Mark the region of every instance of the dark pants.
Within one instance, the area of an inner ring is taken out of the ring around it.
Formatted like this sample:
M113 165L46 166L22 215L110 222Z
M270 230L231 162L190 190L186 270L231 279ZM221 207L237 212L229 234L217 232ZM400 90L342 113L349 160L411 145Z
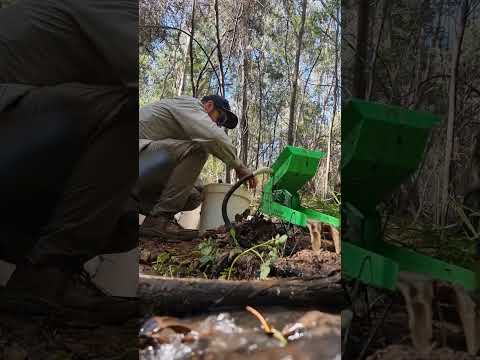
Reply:
M140 171L140 175L135 188L135 193L139 201L139 212L145 215L153 215L168 214L172 216L181 211L190 211L198 207L203 202L203 185L199 178L202 169L208 157L208 153L197 142L172 139L166 139L150 143L139 155L140 170L145 167L146 171Z
M15 263L28 259L36 264L47 264L59 266L77 266L98 254L127 251L137 246L138 217L136 207L129 203L129 195L137 177L138 167L138 105L136 96L130 96L128 102L107 125L90 114L88 104L73 96L64 96L61 92L44 89L38 89L30 93L8 109L0 114L0 194L0 258Z

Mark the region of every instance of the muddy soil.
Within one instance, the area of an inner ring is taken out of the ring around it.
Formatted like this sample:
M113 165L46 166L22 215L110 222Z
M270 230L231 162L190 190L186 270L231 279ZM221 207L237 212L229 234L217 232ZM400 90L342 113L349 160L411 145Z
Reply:
M315 252L308 249L300 251L289 257L281 258L275 261L274 274L281 277L314 277L319 275L317 274L324 274L326 277L340 271L340 257L336 254L334 252L326 251Z
M459 319L455 315L454 309L444 308L445 317L442 322L434 314L433 331L433 350L428 354L422 354L415 350L412 344L408 322L408 314L402 299L398 296L390 310L383 326L379 327L376 338L371 344L367 353L367 360L445 360L449 359L456 360L480 360L480 356L472 356L467 353L465 339ZM372 329L376 327L387 308L386 302L381 301L372 309L372 323L365 317L353 321L347 346L347 350L342 359L346 360L357 359L363 348Z
M277 246L276 250L277 254L268 262L270 270L269 276L282 277L298 277L303 278L327 276L340 271L340 258L331 246L318 252L313 251L309 232L305 229L269 220L260 215L251 217L248 221L244 219L235 225L235 238L231 237L224 226L207 231L202 237L191 241L168 241L155 238L140 238L140 271L146 274L179 277L226 278L234 259L240 254L249 248L266 242L279 235L286 235L286 242L281 246ZM252 279L260 277L261 262L269 259L270 254L267 247L256 248L256 252L247 252L236 260L234 268L230 275L232 279ZM261 261L257 253L264 257Z
M269 220L261 216L255 216L248 219L236 219L235 237L230 236L225 226L206 232L202 237L191 241L175 242L151 238L140 238L140 271L145 274L175 277L197 277L213 279L258 279L261 275L262 264L269 266L268 277L309 279L330 276L340 272L340 258L331 246L316 252L312 251L312 242L308 230ZM169 319L161 316L156 318L162 325L171 324L169 328L163 329L157 336L141 337L141 360L179 360L183 359L232 360L248 358L252 360L288 359L303 360L340 360L340 316L320 313L314 309L305 310L280 308L259 309L279 332L299 322L305 322L306 326L297 328L286 337L290 340L285 347L275 338L266 334L262 329L258 320L244 310L180 319ZM255 251L246 251L254 247Z
M138 359L138 350L137 337L139 325L137 318L121 326L105 326L69 323L57 323L45 317L21 317L0 313L0 360L46 360L107 359Z

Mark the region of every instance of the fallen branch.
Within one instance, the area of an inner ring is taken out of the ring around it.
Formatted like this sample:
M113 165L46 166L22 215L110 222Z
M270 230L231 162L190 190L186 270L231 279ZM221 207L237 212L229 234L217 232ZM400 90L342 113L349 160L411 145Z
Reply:
M143 305L151 311L155 310L157 314L172 314L177 315L211 311L216 308L225 307L234 308L257 305L301 307L310 306L323 311L339 311L345 304L343 292L340 283L341 275L338 273L327 278L305 280L293 279L243 280L239 281L174 278L169 278L156 276L140 275L138 293Z

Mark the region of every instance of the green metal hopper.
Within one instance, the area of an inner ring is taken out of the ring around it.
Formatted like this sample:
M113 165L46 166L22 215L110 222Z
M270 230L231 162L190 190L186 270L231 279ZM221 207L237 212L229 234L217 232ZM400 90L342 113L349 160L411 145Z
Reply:
M426 141L432 126L439 121L431 114L411 111L398 107L381 105L353 99L347 106L342 115L342 196L362 211L375 211L376 206L389 194L399 186L410 175L416 170L423 154Z
M275 216L296 225L306 227L308 219L319 221L336 227L340 227L340 219L322 213L315 210L302 207L300 203L300 197L298 192L315 174L318 168L320 159L325 156L324 152L308 150L299 147L287 146L281 153L278 158L272 166L273 174L264 186L260 207L260 211L269 215Z
M342 271L346 277L356 278L375 286L391 289L396 288L398 272L405 271L428 274L433 278L463 285L468 290L475 290L478 286L474 271L449 264L405 248L385 243L382 238L380 217L376 209L379 203L403 183L417 168L424 154L425 145L432 127L439 122L438 118L428 113L409 110L394 106L390 106L353 99L347 105L342 114L342 197L344 201L342 208L342 219L348 223L348 229L342 240Z

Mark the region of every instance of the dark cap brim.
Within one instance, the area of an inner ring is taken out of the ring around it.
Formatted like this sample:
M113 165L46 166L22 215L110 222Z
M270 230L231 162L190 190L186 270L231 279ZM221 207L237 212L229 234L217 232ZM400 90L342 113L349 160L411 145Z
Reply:
M233 129L237 126L238 122L238 117L232 112L224 108L223 109L226 114L226 119L224 124L222 125L225 127L229 129Z

